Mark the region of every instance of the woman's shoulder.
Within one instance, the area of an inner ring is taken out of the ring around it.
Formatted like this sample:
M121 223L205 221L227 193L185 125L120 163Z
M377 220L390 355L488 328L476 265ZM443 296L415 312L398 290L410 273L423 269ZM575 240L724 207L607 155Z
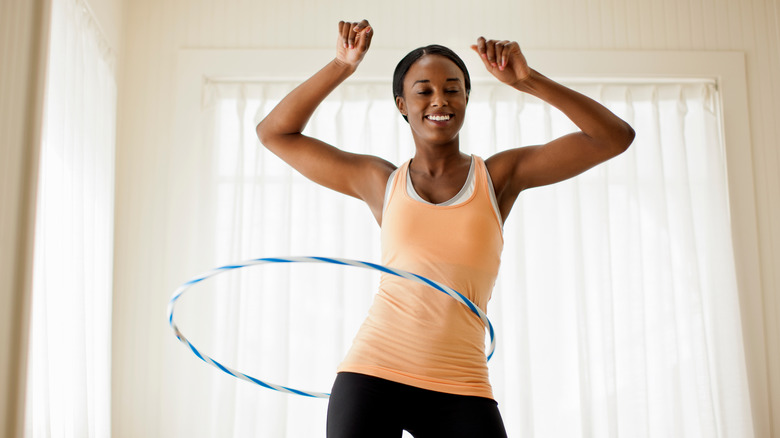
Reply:
M487 158L484 162L496 189L497 193L507 184L511 181L513 176L517 174L517 170L521 166L523 158L527 149L522 147L507 150L499 152Z

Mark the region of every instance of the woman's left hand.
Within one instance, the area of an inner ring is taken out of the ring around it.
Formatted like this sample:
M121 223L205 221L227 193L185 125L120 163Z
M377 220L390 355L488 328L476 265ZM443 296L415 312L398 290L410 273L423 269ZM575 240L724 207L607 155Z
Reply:
M531 75L531 70L517 42L504 40L487 40L483 37L479 37L476 44L470 47L479 54L487 70L499 80L504 83L511 85L515 85L527 79Z

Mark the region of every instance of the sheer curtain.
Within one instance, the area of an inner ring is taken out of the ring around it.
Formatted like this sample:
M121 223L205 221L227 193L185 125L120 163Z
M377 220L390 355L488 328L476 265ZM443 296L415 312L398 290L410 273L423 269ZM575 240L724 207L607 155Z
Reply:
M522 193L505 226L505 245L502 268L488 313L497 330L498 347L490 366L493 385L510 436L536 437L752 437L752 430L730 230L725 157L720 133L718 92L715 83L688 81L681 83L571 84L599 101L633 125L639 135L629 152L572 180ZM203 232L214 236L215 265L252 257L287 255L321 255L380 261L378 227L364 204L310 183L260 146L254 134L254 126L295 83L207 82L204 92L210 121L204 134L213 146L213 195L205 201L217 227ZM212 301L191 318L212 335L203 348L222 360L254 376L307 389L329 390L336 368L370 305L378 276L351 268L295 265L244 269L213 283ZM357 81L342 85L316 112L306 132L352 152L376 154L398 164L412 156L411 134L394 107L389 84ZM564 116L544 103L497 83L475 83L460 144L463 151L486 157L506 148L541 143L575 129ZM327 402L280 395L213 372L212 381L211 436L323 436Z
M87 6L82 0L53 0L52 5L51 38L45 102L35 243L26 437L108 437L110 433L110 355L113 229L113 200L116 88L113 67L113 56Z

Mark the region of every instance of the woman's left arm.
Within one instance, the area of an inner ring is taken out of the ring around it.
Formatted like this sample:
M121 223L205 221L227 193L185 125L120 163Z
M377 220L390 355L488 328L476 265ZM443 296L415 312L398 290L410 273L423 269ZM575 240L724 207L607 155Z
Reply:
M523 147L500 152L486 160L495 187L500 209L505 218L519 193L524 189L556 183L572 177L625 151L633 141L635 134L631 126L597 102L550 79L530 68L516 42L488 40L480 37L477 45L471 46L480 56L488 71L501 81L520 91L536 96L564 113L580 130L553 140L543 145Z

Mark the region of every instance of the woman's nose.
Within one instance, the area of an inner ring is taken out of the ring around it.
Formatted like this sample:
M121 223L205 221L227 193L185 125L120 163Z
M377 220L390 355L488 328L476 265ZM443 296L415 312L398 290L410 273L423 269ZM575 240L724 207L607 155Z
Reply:
M432 106L438 107L447 105L447 100L445 94L442 92L436 92L433 96L431 102Z

